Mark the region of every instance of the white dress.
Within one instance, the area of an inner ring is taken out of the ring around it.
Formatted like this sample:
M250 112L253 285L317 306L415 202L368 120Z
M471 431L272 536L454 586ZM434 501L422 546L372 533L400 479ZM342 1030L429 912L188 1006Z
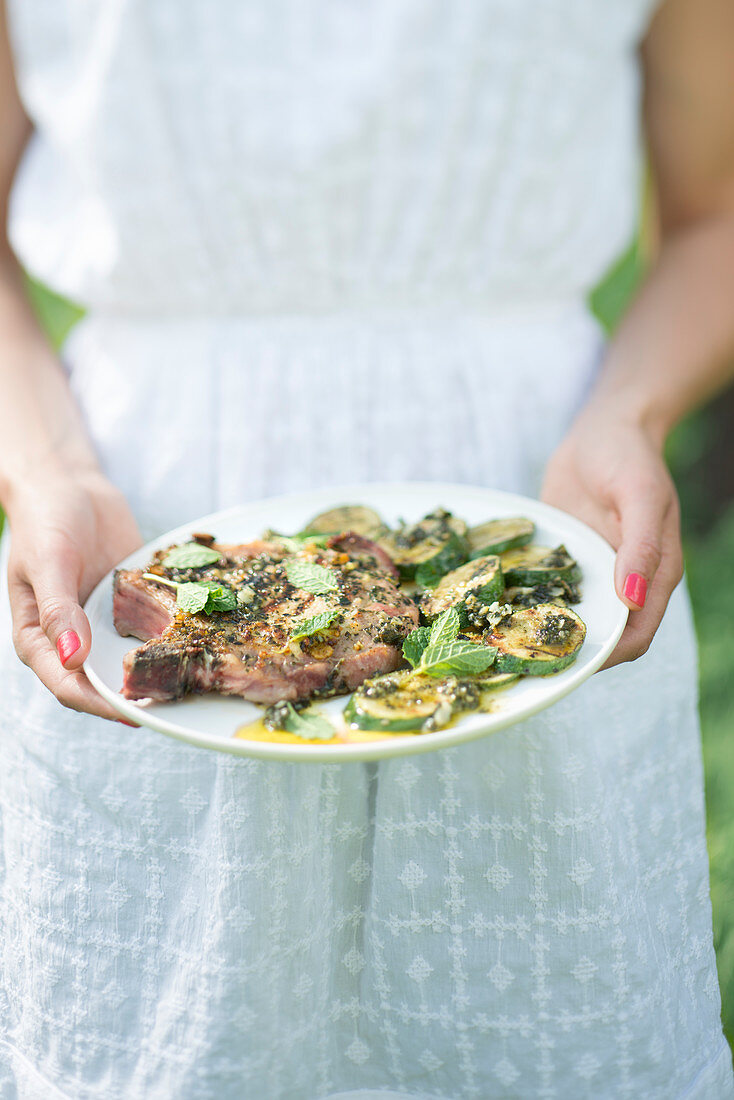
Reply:
M13 241L29 268L91 309L64 349L74 389L105 468L127 494L147 537L207 511L278 491L374 479L454 479L536 494L543 465L582 398L603 346L584 296L633 233L639 168L637 44L649 16L649 0L252 0L11 0L11 25L22 93L38 129L13 195ZM12 654L5 596L0 611L0 924L0 1097L4 1100L241 1100L324 1100L338 1096L436 1098L720 1098L733 1096L730 1056L721 1032L708 891L693 638L685 593L679 589L651 651L640 661L600 675L546 713L478 744L377 765L287 767L222 756L61 709Z

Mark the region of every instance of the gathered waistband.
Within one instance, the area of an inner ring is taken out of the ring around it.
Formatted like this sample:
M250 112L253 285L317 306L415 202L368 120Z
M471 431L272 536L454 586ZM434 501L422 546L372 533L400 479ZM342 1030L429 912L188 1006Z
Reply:
M371 302L334 304L333 308L289 307L246 311L218 310L204 305L194 310L183 308L180 312L167 310L94 307L84 311L84 317L114 325L181 325L212 324L265 327L276 325L311 325L315 327L341 325L397 325L420 326L457 323L495 324L546 323L574 315L592 316L588 302L583 296L569 296L483 301L465 301L460 304L441 300L411 304L384 302Z
M560 369L589 369L589 347L600 347L605 333L584 300L565 300L519 304L515 302L482 311L460 311L437 307L433 310L388 308L295 313L150 315L97 310L84 315L71 331L63 355L68 364L78 359L84 347L117 348L116 356L122 353L127 370L135 371L155 345L164 352L175 348L184 361L205 358L212 366L224 356L268 347L289 359L311 351L342 356L353 348L357 362L359 349L371 360L383 350L400 355L422 355L428 345L432 353L460 353L462 348L472 359L480 348L507 357L519 366L527 357L530 364L546 339L560 344L564 350L559 363Z

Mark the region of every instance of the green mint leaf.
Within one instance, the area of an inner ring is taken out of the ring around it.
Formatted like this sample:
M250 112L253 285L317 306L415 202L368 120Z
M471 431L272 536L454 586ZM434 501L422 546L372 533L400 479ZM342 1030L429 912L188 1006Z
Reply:
M418 671L436 676L455 674L477 674L483 672L493 664L497 651L494 647L482 646L460 640L456 640L434 646L430 645L423 653Z
M335 620L338 617L339 611L335 609L329 610L305 619L298 623L294 624L294 631L291 635L291 640L299 640L299 639L312 636L328 628Z
M204 609L207 614L214 612L228 612L234 610L237 606L237 595L234 590L226 586L210 581L204 581L203 583L209 590L209 597Z
M287 715L282 723L282 728L306 740L318 739L329 740L335 736L335 730L329 720L322 716L315 713L300 713L295 710L291 703L286 704Z
M423 648L417 670L431 675L468 674L483 672L493 663L496 655L496 649L457 639L460 627L460 616L454 608L448 608L431 626L427 645Z
M315 545L319 547L324 547L331 536L326 534L310 533L307 531L302 531L290 536L278 535L277 538L287 544L290 549L296 551L307 545Z
M429 644L431 647L446 644L453 641L458 635L460 628L460 617L455 608L449 607L446 611L436 618L431 626L430 631Z
M233 590L210 579L206 579L199 583L195 582L177 582L154 574L144 573L143 577L174 589L176 593L176 602L181 609L192 614L203 612L208 615L214 612L227 612L235 609L238 603L237 595Z
M210 590L204 585L193 583L184 583L177 586L176 602L181 609L191 614L195 614L204 610L209 599L210 595Z
M319 547L324 547L327 541L331 536L327 534L312 532L305 530L289 536L272 529L266 529L262 537L266 540L271 540L279 542L288 550L295 553L302 549L305 545L315 545Z
M403 656L415 669L419 663L424 650L428 646L430 634L429 628L425 627L418 627L412 631L404 640L402 648Z
M304 544L314 544L321 547L325 546L331 535L326 533L310 532L306 529L291 536L292 541Z
M172 548L161 563L165 568L177 569L200 568L215 563L221 559L221 554L210 547L194 542L190 542Z
M285 561L285 569L289 580L294 586L314 595L325 595L338 589L336 578L332 570L316 563L296 558Z

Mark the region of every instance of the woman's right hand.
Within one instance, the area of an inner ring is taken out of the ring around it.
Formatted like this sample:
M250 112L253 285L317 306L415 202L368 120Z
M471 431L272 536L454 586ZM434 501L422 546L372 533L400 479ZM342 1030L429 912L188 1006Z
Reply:
M139 530L124 496L95 468L70 476L55 474L35 477L10 494L7 505L11 536L8 582L13 624L13 640L18 655L65 707L119 721L119 714L95 691L81 668L91 646L91 626L81 606L98 581L122 558L142 544Z

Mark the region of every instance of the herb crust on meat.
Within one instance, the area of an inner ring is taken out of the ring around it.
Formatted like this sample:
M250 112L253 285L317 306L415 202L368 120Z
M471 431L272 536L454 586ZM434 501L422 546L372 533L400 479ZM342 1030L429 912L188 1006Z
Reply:
M277 539L234 546L220 546L209 536L198 536L196 540L218 554L217 559L201 568L166 567L167 550L157 552L147 570L117 570L114 585L114 622L119 633L140 638L146 643L129 653L124 660L123 694L130 699L173 700L190 693L215 692L238 695L253 702L297 701L347 693L357 687L367 678L402 666L401 642L419 621L415 602L397 589L395 568L385 551L360 534L348 533L330 538L325 546L305 545L295 550ZM176 589L194 585L234 592L233 610L190 614L177 604ZM306 589L290 578L310 575L330 577L330 587ZM328 627L293 639L299 625L328 620Z

